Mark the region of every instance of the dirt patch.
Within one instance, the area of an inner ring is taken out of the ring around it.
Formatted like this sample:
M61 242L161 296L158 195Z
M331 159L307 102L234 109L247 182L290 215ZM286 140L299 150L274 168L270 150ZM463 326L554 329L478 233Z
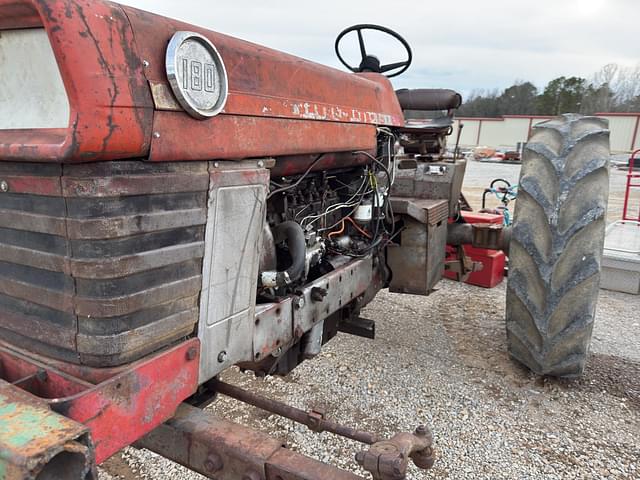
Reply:
M118 453L104 462L101 466L101 468L108 472L111 476L120 480L136 480L140 478L127 461L122 457L122 453Z

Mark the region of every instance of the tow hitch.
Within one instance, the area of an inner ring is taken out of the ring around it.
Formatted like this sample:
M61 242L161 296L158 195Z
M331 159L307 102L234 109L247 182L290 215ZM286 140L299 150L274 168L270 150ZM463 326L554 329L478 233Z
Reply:
M175 417L142 439L137 445L153 451L204 475L219 480L364 480L363 478L312 459L287 449L285 445L263 433L215 417L208 412L183 403ZM388 439L383 439L373 433L357 430L326 418L323 412L315 409L309 412L272 400L223 382L216 382L215 390L219 393L305 425L315 432L327 431L371 446L357 453L355 459L363 468L372 474L374 480L401 480L405 478L410 459L420 469L432 468L435 458L432 435L428 428L421 425L412 433L399 433Z

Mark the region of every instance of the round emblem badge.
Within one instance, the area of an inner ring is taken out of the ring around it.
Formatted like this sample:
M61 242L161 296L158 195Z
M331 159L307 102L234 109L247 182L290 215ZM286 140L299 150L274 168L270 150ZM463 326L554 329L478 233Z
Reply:
M226 70L220 55L214 46L206 37L194 32L181 31L176 32L169 43L166 54L166 72L173 92L181 106L192 116L199 119L205 119L215 116L224 108L228 94L228 87Z

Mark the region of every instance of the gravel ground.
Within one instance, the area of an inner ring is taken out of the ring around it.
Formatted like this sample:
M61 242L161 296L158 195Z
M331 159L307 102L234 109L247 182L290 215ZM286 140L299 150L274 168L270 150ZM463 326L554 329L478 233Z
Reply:
M640 478L640 297L601 290L592 346L592 354L584 377L573 382L536 377L507 358L503 314L506 284L488 290L443 280L438 291L428 297L405 296L381 292L362 315L377 321L377 337L374 341L338 334L315 360L305 362L288 377L259 379L231 368L223 379L304 409L323 406L331 418L385 435L413 428L426 422L434 432L438 458L433 469L425 473L412 467L408 479L436 478L537 479ZM293 449L364 475L352 459L359 445L329 434L311 434L306 428L221 396L210 408L219 415L281 437ZM129 449L104 464L100 479L165 479L182 480L203 478L149 452ZM518 166L470 163L465 191L474 202L491 178L504 175L517 181ZM619 188L624 177L612 172L612 215L619 217Z

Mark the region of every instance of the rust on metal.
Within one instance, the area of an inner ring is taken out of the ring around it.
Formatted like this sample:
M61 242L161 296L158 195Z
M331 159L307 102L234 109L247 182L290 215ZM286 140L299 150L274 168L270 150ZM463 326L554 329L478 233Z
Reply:
M61 186L58 178L51 176L34 176L12 175L1 174L0 181L6 182L7 186L3 193L22 194L30 194L52 196L61 196Z
M504 225L500 224L482 223L477 224L472 224L472 233L473 231L472 245L477 248L482 248L496 250L500 250L504 245L503 237L504 233Z
M327 431L371 446L368 450L357 453L356 459L360 465L372 474L375 480L400 480L405 478L410 459L418 468L428 469L433 466L435 455L432 447L433 439L431 432L426 426L420 425L414 433L401 432L396 434L391 439L384 439L372 433L351 428L326 418L323 410L313 409L307 412L280 402L266 398L221 381L216 381L214 387L217 392L256 407L305 425L314 432L320 432ZM286 476L282 478L296 479L296 476Z
M366 451L359 452L356 456L358 463L366 470L370 472L375 480L401 480L406 477L407 469L410 459L418 468L428 469L433 466L435 455L432 447L433 439L431 432L427 427L421 425L412 433L403 432L395 435L390 439L377 442Z
M325 418L323 413L316 410L307 412L274 400L263 397L230 384L219 381L215 383L216 391L230 397L286 418L305 425L314 432L321 432L326 431L366 444L373 444L381 440L377 435L364 431L360 431Z
M87 427L50 410L46 402L31 395L17 386L0 379L0 477L4 480L31 480L37 478L62 478L70 480L92 480L97 478L94 459Z
M210 413L183 403L172 419L154 430L136 444L172 460L211 479L223 480L365 480L354 474L323 463L287 449L282 442L250 428L215 417Z
M63 361L51 358L34 352L30 352L20 348L15 345L0 340L0 351L3 349L19 354L13 357L26 357L40 364L46 364L47 367L57 372L63 373L92 384L97 384L107 380L127 370L129 365L123 365L118 367L102 368L97 368ZM2 369L0 369L0 376L2 376Z
M197 390L199 355L199 339L191 339L175 347L130 365L125 369L96 385L70 375L7 347L0 345L0 378L12 383L20 383L23 388L40 398L44 405L54 411L86 426L90 431L95 449L96 462L100 463L118 451L147 433L171 417L180 403L193 394Z
M206 141L185 142L183 136L185 122L189 122L184 113L161 111L154 115L154 131L162 132L161 136L153 140L149 158L153 161L174 161L177 157L182 160L235 159L255 157L305 154L311 152L339 152L352 150L368 150L376 147L376 126L366 124L350 124L333 122L306 121L298 119L221 115L205 121L195 121L188 129L193 139L205 139ZM225 142L213 142L214 138L225 139Z
M153 104L149 88L143 74L143 63L136 55L134 34L122 7L111 2L80 0L65 1L55 0L0 0L0 29L10 29L41 26L46 29L64 84L70 106L69 127L60 129L0 130L0 155L4 160L47 161L53 162L103 160L145 156L150 146Z
M203 28L129 7L123 7L129 19L136 38L139 55L150 63L143 73L152 84L168 84L164 63L166 46L175 32L182 30L190 31L203 35L215 45L225 63L229 86L229 97L222 115L297 119L309 121L379 124L402 126L404 121L401 109L391 83L382 75L366 73L357 75L344 72L297 57L211 31ZM189 125L197 123L184 115L180 115ZM257 138L264 138L258 132L254 132Z
M400 126L404 123L402 111L390 81L382 75L370 73L351 74L171 19L101 0L0 0L0 30L42 26L47 31L70 104L70 115L68 128L0 130L0 155L3 160L50 162L81 162L146 157L159 161L228 159L376 149L376 125ZM170 91L164 62L167 44L177 30L197 32L211 41L220 52L228 74L229 94L226 106L219 116L205 120L195 119L179 109ZM184 142L184 130L190 131L190 142Z

